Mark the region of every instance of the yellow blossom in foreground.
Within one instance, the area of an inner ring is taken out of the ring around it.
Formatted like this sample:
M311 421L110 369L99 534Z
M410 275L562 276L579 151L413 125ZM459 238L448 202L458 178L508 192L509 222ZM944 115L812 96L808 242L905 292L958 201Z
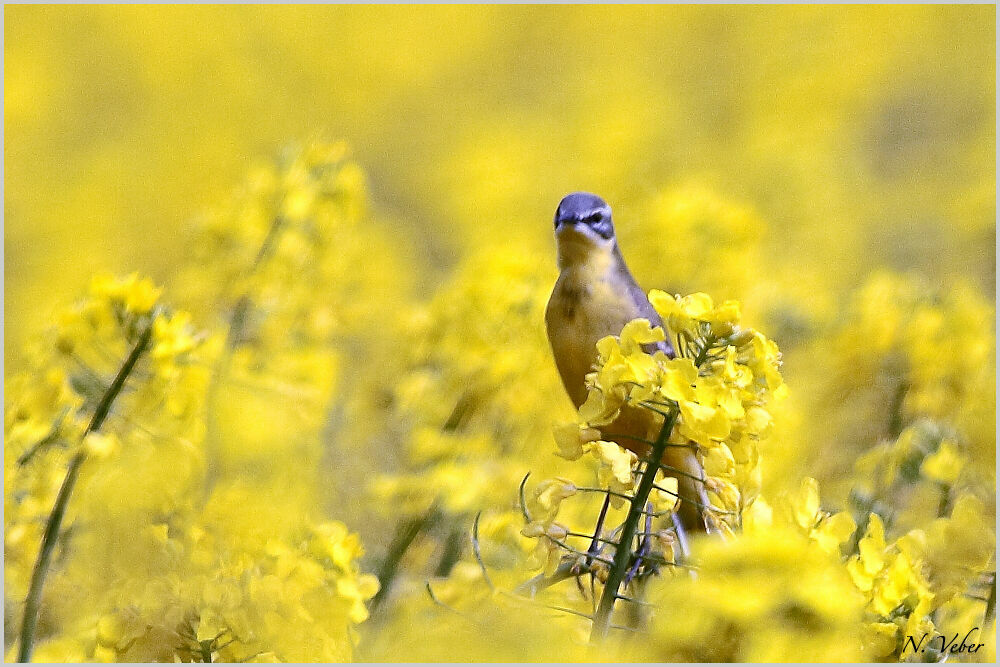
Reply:
M650 635L636 659L664 661L794 661L804 657L824 661L864 660L860 638L863 600L836 558L794 530L776 526L766 531L744 534L728 540L701 540L693 554L698 567L697 577L681 577L654 581L648 600L656 605L650 625Z
M787 498L786 509L790 515L791 523L806 535L815 541L821 549L833 554L839 554L841 545L853 535L857 527L855 522L848 512L841 512L831 515L820 510L819 485L815 479L805 477L798 491Z

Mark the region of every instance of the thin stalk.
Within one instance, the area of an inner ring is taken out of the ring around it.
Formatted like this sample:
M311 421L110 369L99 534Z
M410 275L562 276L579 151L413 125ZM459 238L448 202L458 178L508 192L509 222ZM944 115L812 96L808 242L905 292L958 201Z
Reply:
M525 485L531 473L529 471L522 480L519 486L519 503L522 514L526 522L531 522L532 520L530 514L527 509L525 498Z
M594 531L591 543L588 551L599 555L603 549L600 542L607 542L600 537L611 499L610 492L605 497Z
M572 531L568 531L566 535L574 537L584 537L592 540L592 547L594 543L617 544L617 541L611 540L597 536L595 536L589 533L584 533Z
M82 465L86 458L86 452L81 448L70 460L66 474L47 522L43 534L38 557L33 570L24 608L17 662L30 662L44 584L65 513ZM108 415L114 402L121 392L138 361L150 342L154 323L159 311L154 310L141 334L110 385L99 400L91 420L83 434L83 438L100 429Z
M398 569L399 563L417 536L437 520L438 516L437 504L435 503L426 514L420 517L403 522L398 526L396 534L389 548L388 552L377 573L380 585L379 590L369 604L369 611L373 615L388 594Z
M631 502L634 496L613 491L605 488L587 487L575 487L577 491L586 492L590 492L606 494L627 500Z
M611 568L610 568L592 628L591 641L596 642L606 638L611 622L611 618L618 592L629 566L632 554L631 545L646 503L654 484L655 476L677 417L677 410L672 408L666 417L656 441L652 446L649 458L650 463L643 472L635 495L631 501L628 514L622 526L622 531Z
M625 601L641 606L653 607L657 606L652 603L622 595L616 595L617 599Z
M674 467L662 463L658 465L663 470L683 476L705 484L708 481L703 478ZM666 476L672 476L671 474Z
M949 484L939 484L939 491L938 518L948 515L951 488Z
M859 553L859 549L860 541L866 533L870 520L870 516L875 505L875 500L873 496L869 498L858 498L855 503L859 513L859 518L857 527L853 534L850 548L848 554L855 554Z
M643 560L649 561L649 562L678 568L691 571L696 571L699 567L675 561L668 560L656 553L650 553L643 556Z
M466 621L474 625L479 625L472 617L446 604L439 599L434 592L429 580L425 582L425 589L432 602L436 605L462 618Z
M586 558L586 559L604 563L610 566L614 562L610 559L601 557L600 555L588 552L584 552L575 548L563 541L552 537L548 537L549 540L566 551Z
M577 576L577 559L568 557L560 563L555 571L550 575L540 574L518 586L514 592L515 594L529 597L534 597L537 592L571 577Z
M70 407L65 407L60 413L53 424L49 432L20 455L17 461L17 466L22 466L28 463L32 457L45 447L59 440L62 425L66 417L70 411Z
M459 527L453 527L450 531L446 539L442 555L434 574L435 577L447 577L462 556L463 544L465 535L464 530Z
M996 599L996 577L994 573L993 580L990 589L989 595L987 599L983 625L985 633L987 631L995 615Z
M496 590L490 578L484 561L482 557L479 538L479 521L481 516L481 512L476 515L471 536L471 541L475 557L480 567L484 579L491 590Z
M641 533L642 537L640 541L636 552L634 561L626 574L624 582L626 587L636 575L642 563L642 557L646 555L651 549L651 545L652 537L651 533L652 529L652 518L648 513L652 508L651 503L647 503L647 514L645 514L645 530Z
M616 441L619 439L624 439L649 445L655 444L654 442L641 438L629 435L601 431L602 437L612 439ZM666 447L671 448L684 448L693 449L696 447L691 443L667 443ZM649 409L663 416L663 411L654 410L646 405L642 405L647 409ZM648 403L661 406L672 407L672 406L660 403L652 403L647 401L643 403Z

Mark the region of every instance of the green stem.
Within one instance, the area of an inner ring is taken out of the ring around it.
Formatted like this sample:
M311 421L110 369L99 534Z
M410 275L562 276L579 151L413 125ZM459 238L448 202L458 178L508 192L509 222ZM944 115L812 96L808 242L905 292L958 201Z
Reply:
M903 379L898 385L892 399L889 412L889 421L887 427L887 439L894 440L898 438L902 431L904 426L903 405L907 393L909 389L909 383Z
M373 615L389 593L400 563L403 557L417 536L437 520L438 516L437 502L423 516L403 522L398 526L396 534L390 546L387 554L376 575L379 580L380 588L369 604L369 611Z
M62 410L48 433L25 451L17 460L17 464L20 466L26 465L35 455L45 447L59 440L61 433L61 428L66 416L69 414L71 408L67 407Z
M677 417L677 409L672 407L664 422L656 441L651 448L647 465L641 476L637 490L631 501L615 554L594 620L591 636L591 642L602 641L606 637L611 624L611 617L621 584L627 571L632 555L631 545L636 533L639 522L644 513L644 508L653 486L659 463L665 451Z
M24 608L18 656L18 662L30 662L44 584L65 513L87 452L81 448L70 461L66 475L60 488L52 511L48 518L42 538L39 554L33 570ZM148 322L111 384L102 396L82 437L101 428L114 402L124 387L127 380L150 341L157 314L155 309L151 314Z
M986 608L984 616L983 633L987 632L990 625L995 615L996 597L996 573L994 573L992 582L986 604Z
M859 513L858 517L857 526L852 536L851 545L847 553L851 555L859 553L859 546L860 542L867 530L870 521L870 517L875 504L875 497L857 497L855 503Z
M568 558L562 561L557 569L550 575L540 574L528 581L518 586L514 592L518 595L522 595L532 598L540 591L548 587L579 574L578 559L574 558Z
M947 516L949 510L950 492L950 485L941 483L943 484L939 484L939 493L938 516L939 518Z
M442 556L433 576L437 577L448 577L453 568L461 558L465 534L461 528L455 527L450 531L445 543Z

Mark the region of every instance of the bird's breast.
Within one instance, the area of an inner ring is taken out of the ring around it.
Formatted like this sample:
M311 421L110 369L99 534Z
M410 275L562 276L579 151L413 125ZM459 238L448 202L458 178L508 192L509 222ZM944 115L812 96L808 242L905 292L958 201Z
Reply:
M562 272L551 295L546 312L546 325L556 364L568 394L578 407L586 398L585 375L592 370L597 358L596 343L605 336L619 334L623 326L634 317L634 307L628 299L626 286L614 285L614 280L606 274L594 275L587 271L570 269Z

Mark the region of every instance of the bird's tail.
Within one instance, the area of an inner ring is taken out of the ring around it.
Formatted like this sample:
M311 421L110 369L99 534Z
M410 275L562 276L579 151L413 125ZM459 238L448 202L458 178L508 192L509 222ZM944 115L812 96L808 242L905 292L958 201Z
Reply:
M710 532L714 526L703 510L709 504L703 481L705 477L694 442L689 446L668 446L661 460L664 476L674 476L678 482L678 494L680 501L677 513L688 535ZM613 423L602 429L604 439L611 440L643 457L648 455L650 441L658 437L662 423L652 419L648 410L626 406Z

